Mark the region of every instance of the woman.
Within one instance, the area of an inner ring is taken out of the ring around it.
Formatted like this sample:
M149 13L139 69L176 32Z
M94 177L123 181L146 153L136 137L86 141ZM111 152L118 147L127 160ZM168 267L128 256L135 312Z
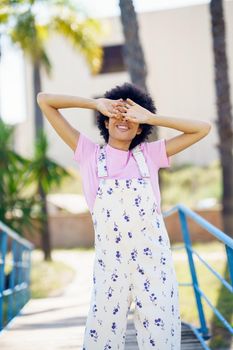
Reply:
M74 159L79 164L85 196L91 213L95 232L95 258L93 270L93 285L91 302L86 324L83 350L124 349L127 317L132 301L135 303L134 321L139 349L180 350L181 342L181 323L179 305L178 283L176 277L169 239L161 211L158 172L159 168L170 167L170 157L200 140L210 132L211 123L201 120L188 120L179 118L163 117L155 114L156 110L152 98L133 84L125 83L106 92L103 98L93 99L70 96L39 93L37 99L43 113L59 135L74 152ZM71 107L97 109L97 124L105 143L101 145L95 143L70 125L57 109ZM146 141L154 125L177 129L183 133L167 140L161 139L151 142Z

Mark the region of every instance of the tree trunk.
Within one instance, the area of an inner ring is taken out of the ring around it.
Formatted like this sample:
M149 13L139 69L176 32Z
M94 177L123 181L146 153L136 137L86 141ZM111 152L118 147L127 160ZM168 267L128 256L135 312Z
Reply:
M43 118L42 113L40 109L38 104L36 102L36 98L37 94L41 91L41 85L40 70L40 66L38 62L37 62L33 64L33 77L34 93L35 111L35 138L37 138L39 133L40 129L43 129Z
M49 229L48 220L48 214L46 198L46 193L45 193L41 184L40 179L38 179L38 183L39 193L41 198L42 204L42 213L44 217L44 219L42 222L42 226L41 237L42 247L44 254L44 260L52 260L51 255L50 233ZM41 90L41 89L40 66L38 62L33 64L33 73L34 95L34 101L36 101L36 97L37 95ZM35 102L35 139L37 139L39 135L39 131L44 128L42 112L41 111L38 104Z
M137 17L132 0L119 0L119 4L121 12L121 20L125 41L123 52L124 62L131 79L132 83L136 85L140 88L147 92L148 90L146 84L147 69L142 47L139 36L139 29ZM158 138L157 129L155 125L151 134L149 135L148 140L153 141Z
M52 260L51 255L51 251L50 234L48 220L48 214L47 205L46 196L40 183L39 184L39 192L42 204L42 210L43 218L41 224L41 233L40 231L41 238L41 242L44 255L44 260L49 261L51 261Z
M233 155L232 151L233 147L233 138L232 115L230 97L230 90L228 74L228 67L226 51L225 36L225 28L223 6L222 0L212 0L210 4L212 38L214 58L215 72L215 83L217 106L217 118L216 122L219 138L219 142L218 146L221 164L223 189L222 194L222 213L223 231L233 238ZM211 332L213 335L209 345L211 349L231 349L232 337L230 333L218 320L214 314L211 323ZM230 324L232 323L233 305L232 295L227 291L223 284L219 291L218 298L215 306L223 315ZM230 284L228 266L226 265L224 271L223 276Z
M224 231L233 238L233 151L233 134L232 115L230 97L230 90L228 74L228 66L226 53L225 34L225 29L223 7L222 0L212 0L210 4L210 10L211 16L213 47L215 70L215 84L217 101L217 118L216 123L219 136L219 142L218 146L222 171L223 190L222 197L222 212Z

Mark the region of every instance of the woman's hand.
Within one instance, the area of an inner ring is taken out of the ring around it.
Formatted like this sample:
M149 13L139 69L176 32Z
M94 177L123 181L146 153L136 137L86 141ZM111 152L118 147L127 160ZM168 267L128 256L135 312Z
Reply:
M101 113L106 116L112 118L110 117L120 118L119 112L114 108L123 107L124 103L122 98L117 100L114 100L106 98L99 98L97 99L96 100L96 109Z
M150 117L151 117L151 112L138 104L130 99L128 97L126 101L126 103L125 101L123 108L121 104L117 106L113 109L117 112L127 120L132 122L139 123L146 123L148 122Z

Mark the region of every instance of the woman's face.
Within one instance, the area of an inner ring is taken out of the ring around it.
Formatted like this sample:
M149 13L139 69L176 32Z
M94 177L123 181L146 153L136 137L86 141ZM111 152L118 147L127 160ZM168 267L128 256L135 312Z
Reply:
M109 120L105 120L105 125L109 132L109 136L114 139L127 141L132 141L136 135L141 133L143 131L142 130L139 123L136 123L125 120L124 120L123 116L119 118L111 117L107 119Z

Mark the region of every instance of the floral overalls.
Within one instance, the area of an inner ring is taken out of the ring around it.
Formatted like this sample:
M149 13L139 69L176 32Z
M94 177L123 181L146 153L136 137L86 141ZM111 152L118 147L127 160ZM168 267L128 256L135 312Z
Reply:
M91 302L86 324L84 337L83 350L124 350L127 319L131 302L135 303L134 321L139 349L144 350L154 349L159 350L180 350L181 336L181 324L179 304L178 284L174 267L169 238L162 215L159 211L150 180L150 175L144 155L139 144L131 150L138 165L141 176L136 178L124 179L106 179L107 173L105 145L100 145L97 164L98 168L99 185L93 209L91 213L95 232L95 253L93 273L93 284Z

